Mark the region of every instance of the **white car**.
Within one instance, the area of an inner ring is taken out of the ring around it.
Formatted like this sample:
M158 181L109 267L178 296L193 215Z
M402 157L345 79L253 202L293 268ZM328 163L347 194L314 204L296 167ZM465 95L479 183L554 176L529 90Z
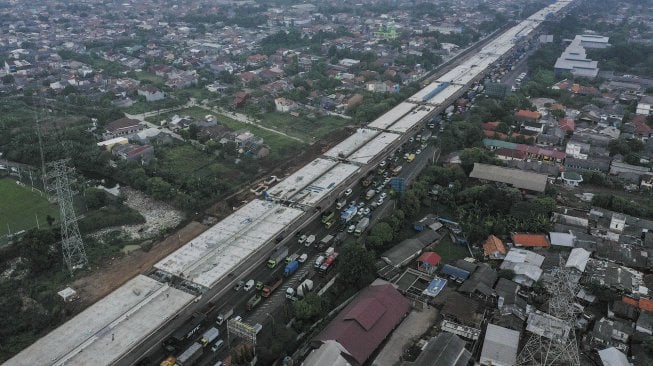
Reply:
M353 233L355 230L355 225L350 225L347 230L348 233Z
M382 161L379 165L379 167L385 167L386 163L385 159L384 161Z
M305 246L308 247L314 242L316 238L315 235L310 235L308 237L304 243Z
M358 208L360 209L365 206L365 202L362 202L358 203Z
M379 198L377 202L377 203L379 206L383 204L384 200L383 198Z
M307 260L308 256L306 253L303 253L298 259L299 264L300 263L304 263Z
M305 242L307 238L307 235L303 235L298 239L298 243L301 244Z
M365 215L365 216L370 214L371 211L370 208L367 207L363 209L363 215Z
M418 155L423 151L421 149L417 149L415 153L417 155Z
M383 200L387 197L387 193L383 192L382 194L381 192L380 199Z
M241 322L242 321L242 317L239 315L236 316L232 319L235 321Z
M344 192L345 196L350 196L353 192L354 191L350 188L348 189Z

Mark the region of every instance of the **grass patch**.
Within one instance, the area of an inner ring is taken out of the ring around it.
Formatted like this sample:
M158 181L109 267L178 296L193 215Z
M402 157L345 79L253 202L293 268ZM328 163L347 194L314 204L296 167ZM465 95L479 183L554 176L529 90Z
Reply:
M265 114L262 119L261 124L267 127L301 138L306 141L318 140L326 136L333 131L343 128L351 123L351 121L340 117L328 115L313 118L301 117L296 117L286 113L273 112Z
M189 177L216 176L237 177L239 172L219 162L213 157L188 145L181 145L164 151L162 160L157 164L160 174L171 180L181 182L186 181Z
M55 219L59 219L59 211L57 205L49 203L45 195L41 195L36 191L32 192L28 186L18 185L14 179L5 178L0 180L0 237L9 234L8 228L13 233L22 230L30 229L37 226L36 221L38 216L38 223L43 226L47 225L46 217L49 215Z
M192 107L152 117L146 118L147 121L158 124L161 120L170 118L175 115L184 116L189 116L202 121L207 114L213 114L217 116L218 121L231 129L235 131L240 130L247 130L264 139L264 143L271 147L271 151L270 158L274 160L281 160L297 154L298 148L301 149L303 144L295 140L273 132L262 129L254 125L243 123L221 114L216 114L207 110L197 107Z
M470 255L466 246L456 245L452 242L446 230L442 229L444 230L441 231L444 235L439 244L436 245L434 249L442 258L442 263L452 263L459 259L463 259L470 256Z
M107 227L144 223L145 219L139 212L126 206L121 204L117 205L111 205L103 207L97 210L91 211L85 214L83 218L79 222L79 227L82 232L88 233Z

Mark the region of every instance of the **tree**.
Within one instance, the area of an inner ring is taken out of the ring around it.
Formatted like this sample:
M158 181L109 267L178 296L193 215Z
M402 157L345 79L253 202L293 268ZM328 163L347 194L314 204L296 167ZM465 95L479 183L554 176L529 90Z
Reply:
M53 230L38 230L34 229L27 232L23 237L20 244L20 248L21 256L28 261L31 272L37 274L46 272L52 268L57 264L61 262L61 253L60 248L56 243L58 239Z
M383 242L390 242L393 238L393 229L387 222L381 222L375 225L374 225L370 233L370 234L379 238Z
M296 318L301 321L309 321L313 320L319 316L322 312L322 305L321 298L315 293L312 292L307 294L302 300L296 301L293 305L294 313Z
M84 193L84 198L86 205L89 209L96 209L106 205L107 201L107 193L102 190L94 188L88 188Z
M373 281L376 276L375 259L373 252L369 251L365 247L351 242L342 247L337 268L341 279L346 283L360 289L366 286Z

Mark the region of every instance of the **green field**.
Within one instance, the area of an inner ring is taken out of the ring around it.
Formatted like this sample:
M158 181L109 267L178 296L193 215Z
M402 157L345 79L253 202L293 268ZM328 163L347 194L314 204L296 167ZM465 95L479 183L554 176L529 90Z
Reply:
M256 126L240 122L218 113L216 116L219 122L235 131L240 130L247 130L264 139L264 143L271 147L271 152L270 157L275 160L287 158L296 154L298 149L302 147L301 143L297 141L276 133L259 128ZM145 119L156 124L163 119L167 119L175 115L184 116L189 116L201 120L208 114L216 114L207 110L197 107L192 107Z
M319 140L335 130L338 130L352 123L352 121L335 116L321 116L313 118L303 117L296 117L286 113L281 113L276 112L265 114L262 119L261 125L301 138L306 141L314 140Z
M43 226L47 225L46 217L49 215L56 219L60 216L57 204L50 204L45 196L41 196L37 191L32 192L28 186L24 186L18 185L14 179L5 178L0 180L0 238L12 231L11 233L36 227L36 217L38 217L39 224Z

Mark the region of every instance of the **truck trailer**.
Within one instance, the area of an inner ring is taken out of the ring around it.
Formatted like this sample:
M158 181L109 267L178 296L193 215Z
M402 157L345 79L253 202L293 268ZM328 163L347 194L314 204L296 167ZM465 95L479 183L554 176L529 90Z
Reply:
M203 347L199 342L195 342L188 348L177 358L176 363L177 366L191 366L200 358L203 353Z
M194 313L188 321L174 331L172 335L164 342L164 347L168 352L173 353L177 351L180 344L189 339L193 337L199 330L202 326L206 318L206 315L201 313Z
M223 322L233 315L234 311L234 309L232 308L230 309L229 309L220 313L217 318L216 323L216 324L221 325L223 324Z
M204 332L201 338L200 337L200 342L204 348L205 347L206 347L218 337L220 333L218 329L214 327L213 327Z
M299 267L299 262L296 260L291 261L293 262L288 263L284 269L284 276L287 277L288 277L295 273Z
M262 296L266 298L268 297L282 284L283 280L280 276L275 278L271 279L264 287L262 291Z
M266 265L270 268L275 268L277 264L284 260L287 257L288 253L288 248L284 246L278 248L276 248L271 255Z

